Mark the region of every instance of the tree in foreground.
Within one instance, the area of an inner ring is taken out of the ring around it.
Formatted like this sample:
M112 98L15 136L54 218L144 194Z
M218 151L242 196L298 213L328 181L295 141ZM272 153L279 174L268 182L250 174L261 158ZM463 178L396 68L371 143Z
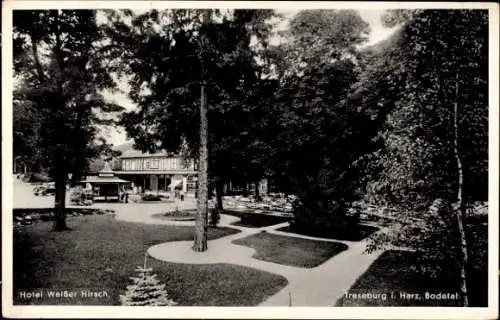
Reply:
M56 185L54 230L58 231L67 229L65 218L66 185L68 180L68 174L72 172L77 176L82 172L87 160L97 155L107 145L103 139L95 139L97 135L96 124L111 124L111 120L100 117L104 113L121 111L121 107L106 102L99 90L114 87L114 82L109 75L109 69L101 62L98 47L102 35L96 24L95 10L20 10L14 12L13 21L14 33L14 65L18 82L14 92L15 105L14 114L22 111L16 108L20 105L30 106L35 116L26 120L40 125L33 127L36 144L36 161L42 161L37 165L48 167ZM25 137L14 134L22 141ZM24 130L15 125L20 131Z
M226 12L198 10L171 10L159 11L153 10L138 16L130 15L131 23L126 23L121 13L109 12L110 22L108 32L113 40L109 47L110 56L122 61L124 66L123 72L130 76L131 98L139 107L137 111L126 113L121 120L129 135L134 138L136 146L145 151L167 150L171 152L180 152L181 146L188 146L184 156L200 159L200 175L208 170L207 180L217 181L219 201L222 194L220 187L227 175L225 171L233 169L238 158L230 156L236 153L235 145L241 145L239 138L249 125L245 116L249 114L249 101L254 95L253 90L259 74L254 60L255 54L250 45L252 35L264 38L269 33L266 21L273 12L266 10L231 10ZM207 211L205 191L200 179L199 183L198 198L199 213L196 234L195 251L206 251L206 231ZM212 23L202 23L209 13L214 17ZM205 148L207 152L208 167L202 167L205 163ZM206 121L201 122L202 116L206 106Z
M294 228L299 231L330 232L350 224L347 214L347 207L357 196L358 169L355 163L370 150L371 139L376 133L373 120L366 114L357 111L357 106L349 102L353 87L359 77L358 52L357 46L365 42L369 31L368 25L355 10L306 10L298 13L290 22L290 29L286 35L289 40L275 48L271 59L279 79L279 85L275 95L275 106L271 113L272 120L267 129L275 133L268 142L273 147L269 156L275 182L284 190L297 195L299 200L294 209Z
M460 287L464 306L468 306L467 270L470 270L468 241L473 240L467 235L464 219L467 207L471 207L475 201L484 201L487 197L488 121L487 86L488 72L487 49L488 29L488 12L480 10L420 10L402 13L398 11L386 16L389 22L401 24L400 35L402 39L397 47L404 57L404 81L399 94L390 96L395 104L381 137L384 146L375 153L373 179L368 185L369 197L379 203L393 208L398 214L401 226L393 229L393 234L387 238L383 235L376 239L375 246L385 244L389 238L394 243L411 247L423 253L422 266L427 270L432 269L440 275L451 274L460 279Z

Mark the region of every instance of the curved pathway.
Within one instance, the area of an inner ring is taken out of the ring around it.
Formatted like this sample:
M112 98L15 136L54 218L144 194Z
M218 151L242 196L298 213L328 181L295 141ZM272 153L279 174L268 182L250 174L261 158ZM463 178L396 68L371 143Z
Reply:
M265 306L333 306L336 300L341 297L368 268L381 253L363 254L367 241L353 242L317 238L282 232L275 230L287 225L286 223L260 228L249 228L233 225L239 218L227 215L222 215L219 225L240 230L242 232L218 239L208 241L208 251L201 253L191 251L192 241L186 241L168 242L153 246L147 250L152 257L162 261L191 264L227 263L251 267L284 276L288 281L288 285L276 294L270 297L260 305ZM344 243L350 247L346 250L340 253L315 268L301 268L282 265L255 259L251 256L256 252L253 248L232 244L233 240L246 237L265 230L270 233L302 238ZM194 221L165 221L151 216L156 213L172 211L177 207L181 210L195 208L196 204L193 198L189 198L185 201L173 203L101 203L92 205L93 208L113 209L115 213L115 218L119 220L136 223L193 226ZM53 197L34 197L32 191L33 186L15 180L14 185L15 190L14 205L21 208L36 208L53 206Z
M260 306L333 306L336 300L346 293L359 276L363 274L373 262L381 253L380 251L370 254L364 254L367 240L356 242L335 240L304 236L275 230L288 225L288 222L260 228L249 228L233 225L240 218L222 214L219 226L237 229L242 232L221 238L208 241L208 250L204 252L195 252L191 249L192 241L179 241L162 243L149 248L148 252L150 256L161 261L190 264L226 263L250 267L284 276L288 280L288 284L280 291L263 302ZM270 233L300 238L343 243L350 247L346 250L341 252L315 268L304 268L288 266L259 260L252 257L256 250L249 247L233 244L233 240L246 237L264 231ZM151 216L156 213L174 210L176 205L145 204L137 205L132 204L115 205L116 219L130 222L152 224L175 225L194 225L194 221L166 221ZM194 201L188 201L178 204L179 209L191 209L195 207Z

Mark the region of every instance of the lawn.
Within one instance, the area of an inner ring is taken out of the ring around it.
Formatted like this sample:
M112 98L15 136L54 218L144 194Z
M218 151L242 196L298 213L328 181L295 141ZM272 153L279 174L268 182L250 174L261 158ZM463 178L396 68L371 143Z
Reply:
M253 257L264 261L271 262L294 267L312 268L319 265L348 248L348 246L340 243L304 239L272 234L266 232L262 232L243 238L234 240L232 243L249 247L254 248L256 252Z
M163 242L193 239L193 227L144 225L118 221L109 216L83 216L67 218L71 231L56 233L50 231L52 223L42 222L26 227L14 235L14 288L18 289L14 297L14 304L52 304L119 305L118 295L124 292L126 284L130 284L129 277L134 276L135 267L144 263L144 254L150 246ZM225 264L196 265L168 263L150 258L148 264L164 283L172 299L182 306L255 306L267 297L274 294L287 284L287 280L281 276L241 266ZM64 290L88 289L107 292L108 297L98 298L57 299L45 297L41 299L26 300L19 297L19 291L25 289L29 291L36 288ZM209 228L208 239L218 238L239 232L229 228Z
M431 306L436 304L446 306L458 306L459 300L429 300L425 299L425 291L438 292L445 288L447 292L459 292L458 287L451 287L445 284L446 280L432 282L419 276L410 270L411 265L417 263L416 255L410 252L391 250L383 253L355 283L348 291L349 294L357 294L380 293L385 295L377 296L365 299L364 298L342 297L336 302L336 306ZM420 296L402 296L403 293L408 294L416 293Z
M233 225L251 228L258 228L270 226L290 221L292 219L289 217L284 217L280 216L270 215L255 213L235 211L226 210L222 213L238 217L242 220L236 222L231 224Z
M320 232L311 230L305 231L295 231L292 227L288 226L277 229L278 231L294 233L300 234L308 236L335 240L348 241L360 241L369 237L369 236L380 229L378 227L359 224L349 228L339 228L338 230L334 230L326 232Z
M390 250L383 253L355 283L348 292L360 294L367 293L386 293L386 300L381 296L370 299L362 299L344 296L336 302L336 306L460 306L460 296L456 295L458 299L426 299L425 293L460 293L458 277L453 278L449 277L434 279L411 271L411 266L418 265L417 253L405 251ZM487 255L485 255L487 244L487 233L486 226L477 226L473 228L469 226L467 231L476 230L474 241L469 238L471 266L468 271L468 279L469 305L473 307L486 307L488 298ZM400 295L402 293L419 293L418 300L415 296L406 299Z

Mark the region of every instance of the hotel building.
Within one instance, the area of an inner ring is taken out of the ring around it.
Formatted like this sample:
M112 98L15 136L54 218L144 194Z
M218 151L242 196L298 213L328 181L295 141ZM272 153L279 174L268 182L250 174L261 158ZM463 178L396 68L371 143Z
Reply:
M119 158L119 170L113 170L114 174L120 178L131 182L133 187L137 187L140 191L150 191L155 192L170 191L176 188L184 192L192 193L196 190L197 168L194 159L185 160L180 156L173 156L164 151L153 153L145 153L131 148L122 152L122 154Z

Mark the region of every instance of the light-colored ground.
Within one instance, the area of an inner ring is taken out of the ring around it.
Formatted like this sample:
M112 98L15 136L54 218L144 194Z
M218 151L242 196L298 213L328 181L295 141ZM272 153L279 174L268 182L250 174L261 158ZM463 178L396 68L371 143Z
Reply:
M239 229L240 233L214 240L208 240L208 251L201 253L194 252L191 248L192 241L169 242L153 246L147 251L151 256L157 259L170 262L194 264L228 263L246 266L281 275L287 278L289 284L279 292L262 303L261 306L291 306L333 306L336 300L346 293L360 275L365 272L375 259L379 256L381 252L370 254L363 254L366 242L360 242L340 241L295 235L274 230L289 225L285 223L256 229L230 225L240 218L222 215L220 226L226 226ZM348 250L342 252L315 268L303 268L287 266L255 259L251 256L256 252L253 248L232 244L233 240L246 237L264 230L269 233L319 240L344 243L349 246Z
M281 232L275 230L289 224L285 223L261 228L247 228L230 224L240 219L232 216L222 215L219 226L229 226L242 232L222 238L208 241L208 251L201 253L194 252L191 248L193 241L185 241L169 242L156 245L148 249L148 253L153 257L159 260L178 263L196 264L229 263L250 267L281 275L287 278L288 285L262 303L261 306L333 306L336 300L349 290L359 276L363 274L373 262L382 253L363 254L367 242L334 241L343 243L349 246L347 250L340 253L315 268L303 268L287 266L255 259L253 257L254 249L244 246L233 244L233 240L246 237L250 235L264 231L275 234L327 241L333 240L310 237ZM179 201L175 203L95 203L91 207L113 209L116 213L116 219L135 223L181 225L193 225L194 221L166 221L151 217L156 213L171 211L176 208L185 209L195 208L195 199L190 198L183 202ZM53 197L38 197L33 195L33 186L16 180L14 184L14 208L47 207L53 206L54 202Z
M178 207L180 210L185 209L195 208L196 203L194 198L189 197L184 201L176 200L175 203L167 202L136 203L132 202L127 203L113 202L98 202L86 207L78 206L78 208L93 208L114 209L121 220L140 223L155 224L171 224L171 223L150 217L152 214L171 211ZM46 208L54 206L54 196L35 196L33 192L35 185L23 182L14 178L13 189L13 208ZM66 207L75 207L70 204L69 199L69 194L66 196ZM179 224L191 224L189 223L179 222Z
M15 177L13 179L13 208L41 208L50 207L54 206L54 196L34 196L33 190L36 185L23 182Z

